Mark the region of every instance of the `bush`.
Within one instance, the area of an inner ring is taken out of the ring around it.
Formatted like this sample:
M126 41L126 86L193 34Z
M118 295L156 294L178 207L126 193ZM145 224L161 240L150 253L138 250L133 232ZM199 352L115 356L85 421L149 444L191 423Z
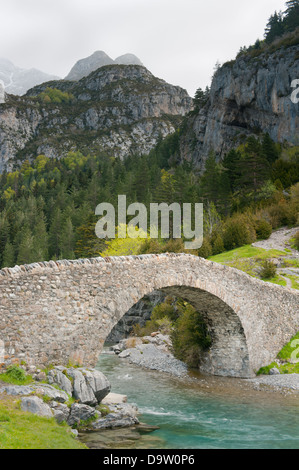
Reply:
M277 204L270 206L269 211L270 221L273 228L278 228L283 226L290 225L296 223L296 214L291 206L285 199L281 199Z
M195 310L190 304L186 304L182 313L176 322L171 337L173 346L173 350L175 357L187 363L191 367L198 368L202 351L208 350L211 344L211 339L208 333L206 325L201 313Z
M228 219L224 225L224 230L223 241L225 249L229 251L239 247L253 243L256 239L256 234L253 223L249 218L244 215L237 214L232 217Z
M269 238L272 233L272 226L270 223L263 219L260 219L256 220L254 225L256 233L257 239L258 240L265 240Z
M224 252L225 250L223 241L222 236L218 233L212 241L212 247L213 255L216 255Z
M206 259L213 255L213 250L210 241L207 239L209 238L204 238L203 243L201 247L198 251L198 256Z
M297 250L299 251L299 230L295 235L294 245Z
M38 95L38 96L42 102L47 103L56 103L54 104L68 103L72 102L74 100L74 96L73 95L66 92L64 92L56 88L53 88L47 87L46 90Z
M0 379L5 382L13 384L23 384L27 383L31 381L31 376L27 376L24 370L20 367L16 365L12 365L7 369L6 373L0 375Z
M262 279L270 279L274 277L275 277L277 271L276 267L274 263L268 260L265 260L263 264L260 273L260 275Z

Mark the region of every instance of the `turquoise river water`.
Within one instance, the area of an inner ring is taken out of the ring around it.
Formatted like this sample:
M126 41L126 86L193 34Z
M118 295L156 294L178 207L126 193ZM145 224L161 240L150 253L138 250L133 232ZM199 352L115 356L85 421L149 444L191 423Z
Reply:
M159 426L159 429L138 438L129 430L126 439L124 430L120 434L123 440L123 445L118 440L117 431L88 434L95 448L98 436L99 447L120 448L213 449L299 449L299 396L286 396L280 393L256 391L246 380L203 376L190 372L190 380L177 379L162 373L143 369L115 356L104 352L100 357L97 368L105 374L111 383L113 392L128 395L128 403L136 403L141 414L140 421L150 425Z

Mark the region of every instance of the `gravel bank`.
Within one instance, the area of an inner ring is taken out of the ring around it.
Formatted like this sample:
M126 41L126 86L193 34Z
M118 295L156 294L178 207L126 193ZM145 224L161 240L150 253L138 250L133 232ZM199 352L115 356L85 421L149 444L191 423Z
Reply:
M188 377L188 369L185 363L175 358L171 353L169 349L170 343L169 337L164 335L159 334L154 337L135 338L136 343L135 347L127 347L131 344L129 340L124 340L111 349L122 359L126 359L131 363L148 369L170 374L179 377Z
M279 375L260 376L256 378L247 380L252 383L255 389L260 390L265 390L266 388L270 391L299 392L299 374L285 374Z

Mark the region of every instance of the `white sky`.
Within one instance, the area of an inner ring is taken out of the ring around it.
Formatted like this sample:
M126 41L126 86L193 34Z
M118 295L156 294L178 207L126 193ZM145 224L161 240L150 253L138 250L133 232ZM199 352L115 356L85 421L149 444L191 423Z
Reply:
M113 59L128 52L136 54L147 68L155 75L172 84L182 86L193 96L197 88L209 85L217 59L220 63L234 59L241 46L253 44L257 38L263 39L264 29L268 19L275 10L285 10L285 0L79 0L0 0L0 57L9 59L17 66L25 68L34 67L46 72L65 77L76 61L90 55L96 50L103 50Z

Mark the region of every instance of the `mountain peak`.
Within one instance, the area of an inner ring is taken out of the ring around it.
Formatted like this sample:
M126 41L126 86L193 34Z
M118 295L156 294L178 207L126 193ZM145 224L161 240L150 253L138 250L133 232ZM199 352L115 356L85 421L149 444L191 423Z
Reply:
M103 51L99 50L101 51L96 51L91 55L85 58L78 60L69 73L65 78L65 80L77 81L87 76L91 73L100 68L107 65L138 65L143 66L143 65L139 58L133 54L128 53L118 57L114 60L110 57Z
M143 64L137 56L133 54L129 53L127 53L116 58L114 61L115 64L126 65L138 65L143 66Z

